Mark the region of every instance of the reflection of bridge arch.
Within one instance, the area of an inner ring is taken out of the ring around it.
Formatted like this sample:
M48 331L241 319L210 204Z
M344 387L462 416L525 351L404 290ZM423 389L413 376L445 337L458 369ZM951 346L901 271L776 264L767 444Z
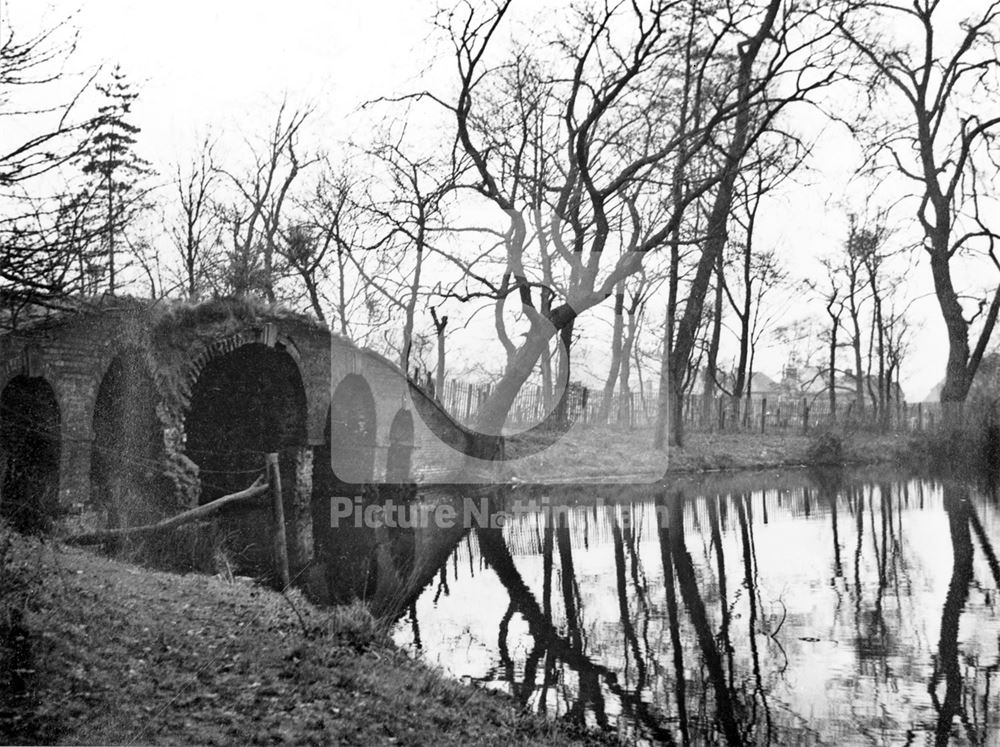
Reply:
M58 504L61 446L60 430L61 414L54 387L45 379L21 374L10 379L0 394L0 443L2 479L0 486L0 510L16 528L28 531L42 529Z
M193 386L185 420L187 439L187 454L199 467L204 502L245 487L263 467L263 454L283 451L306 443L306 396L302 377L295 359L288 352L251 341L212 357L204 363Z
M386 483L403 483L411 480L412 455L414 447L414 423L412 413L408 410L401 409L393 419L389 432L389 441L386 465Z
M90 470L91 497L97 504L107 508L110 526L119 526L123 522L134 523L153 517L145 495L152 488L160 471L160 459L163 445L162 426L156 414L157 392L142 353L138 348L130 347L117 354L108 365L98 387L93 407Z
M371 482L374 474L375 458L375 449L377 441L377 417L375 400L368 382L360 374L348 374L338 384L331 397L330 434L331 465L338 480L347 484L358 484Z

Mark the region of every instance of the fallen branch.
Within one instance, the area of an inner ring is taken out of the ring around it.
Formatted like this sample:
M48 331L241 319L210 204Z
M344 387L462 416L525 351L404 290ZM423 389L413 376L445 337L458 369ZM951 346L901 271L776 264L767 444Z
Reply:
M214 515L227 506L255 498L267 492L269 487L264 477L259 477L250 487L239 492L221 497L211 502L189 510L154 524L132 527L103 530L69 537L64 540L67 544L84 545L93 545L120 538L161 532Z

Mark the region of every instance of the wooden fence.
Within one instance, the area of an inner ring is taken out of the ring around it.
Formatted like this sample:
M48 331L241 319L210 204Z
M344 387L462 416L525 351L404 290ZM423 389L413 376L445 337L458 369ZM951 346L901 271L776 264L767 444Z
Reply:
M785 433L804 432L833 423L871 424L875 415L869 402L862 412L845 396L837 404L836 418L831 416L828 398L824 395L759 395L737 399L723 395L710 396L707 401L701 393L686 396L683 414L685 426L688 431ZM567 394L567 415L572 421L588 425L610 424L634 428L652 425L656 417L658 392L650 386L633 389L624 397L616 390L606 410L602 413L603 390L572 383ZM446 409L461 422L471 425L492 389L492 383L448 379L439 400ZM933 429L941 418L941 403L909 403L891 402L883 416L882 423L889 430L906 432ZM542 421L548 410L541 385L528 384L515 397L506 425L515 428L526 427Z
M440 401L446 410L460 421L469 424L475 420L481 406L492 390L492 384L447 379ZM613 395L604 421L635 427L651 424L655 418L656 406L656 392L648 387L644 392L637 389L630 392L628 397L622 397L617 392ZM550 409L555 407L554 400L547 405L541 385L525 385L514 399L506 425L513 427L525 427L542 421ZM571 420L585 424L592 424L598 421L601 410L603 391L572 383L566 395L566 412Z

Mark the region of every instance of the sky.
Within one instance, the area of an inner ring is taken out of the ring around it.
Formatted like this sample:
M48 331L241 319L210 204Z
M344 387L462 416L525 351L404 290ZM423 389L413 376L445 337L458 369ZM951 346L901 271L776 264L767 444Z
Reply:
M267 127L284 95L292 105L309 102L316 105L311 132L330 153L342 152L348 140L364 138L391 111L384 107L360 108L367 100L428 87L448 86L447 65L434 62L431 21L434 3L381 0L366 2L288 0L281 3L252 0L175 0L167 4L135 0L56 1L46 6L34 0L0 0L0 19L28 26L41 14L51 20L75 12L81 39L71 66L83 72L119 64L142 93L135 109L135 121L142 129L142 154L154 163L165 164L185 157L209 131L234 150ZM760 245L775 247L795 276L805 279L820 272L818 257L835 253L845 237L849 182L861 153L844 128L813 116L803 127L819 135L809 167L762 206ZM903 387L910 400L921 399L943 375L945 332L932 298L927 261L924 257L905 279L908 295L918 299L911 307L915 330L909 358L904 364ZM817 302L809 306L801 287L781 300L783 323L823 311ZM789 350L773 345L759 352L757 370L778 376ZM902 243L914 240L912 224L896 238ZM558 10L559 0L548 0L545 5ZM538 3L531 3L526 13L538 12Z

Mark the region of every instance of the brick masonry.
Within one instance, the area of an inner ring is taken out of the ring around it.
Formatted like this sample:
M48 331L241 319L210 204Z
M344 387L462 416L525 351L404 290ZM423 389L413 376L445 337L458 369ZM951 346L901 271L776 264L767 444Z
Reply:
M346 375L359 374L369 386L375 405L374 483L384 480L391 422L401 409L413 411L414 437L412 476L417 483L442 479L459 472L469 461L461 453L473 437L407 378L394 363L328 331L311 320L290 314L262 312L241 306L232 314L186 306L182 313L145 301L112 298L80 312L59 316L0 337L0 392L17 375L43 379L51 386L59 407L60 441L59 504L63 514L62 524L71 530L100 526L108 521L92 500L90 472L94 433L95 404L99 387L114 359L128 351L139 354L155 384L156 403L139 403L154 408L162 428L162 473L172 481L171 505L160 510L167 513L196 503L200 492L197 466L185 455L184 422L192 390L207 362L245 345L263 344L289 354L295 361L306 397L305 442L295 447L309 450L324 443L333 390ZM302 504L303 491L313 492L304 476L286 490L289 507ZM426 423L434 420L438 432L451 434L448 440L461 448L455 449L435 436ZM299 452L297 474L305 475L310 456Z

